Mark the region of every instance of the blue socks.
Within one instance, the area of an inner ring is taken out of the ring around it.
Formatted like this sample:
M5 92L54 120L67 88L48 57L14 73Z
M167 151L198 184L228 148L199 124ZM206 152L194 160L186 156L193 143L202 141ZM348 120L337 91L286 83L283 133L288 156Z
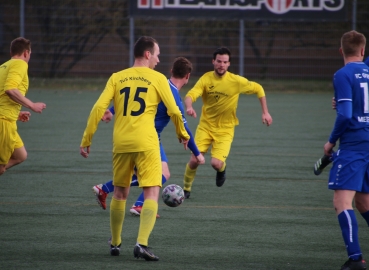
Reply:
M338 217L339 224L341 228L342 234L346 247L347 253L349 258L353 260L358 260L361 258L362 254L359 244L358 237L358 226L354 210L345 210L339 214Z
M113 181L111 179L110 181L102 185L102 190L107 193L110 193L114 191Z

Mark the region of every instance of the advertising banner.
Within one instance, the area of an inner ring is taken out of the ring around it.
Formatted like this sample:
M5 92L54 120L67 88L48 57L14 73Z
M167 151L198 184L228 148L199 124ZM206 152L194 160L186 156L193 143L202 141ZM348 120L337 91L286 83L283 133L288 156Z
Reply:
M289 21L346 21L348 16L348 0L252 0L132 0L130 3L130 16L135 17L160 17L173 18L182 17L180 18L208 17L214 19L225 18L229 19L258 20Z

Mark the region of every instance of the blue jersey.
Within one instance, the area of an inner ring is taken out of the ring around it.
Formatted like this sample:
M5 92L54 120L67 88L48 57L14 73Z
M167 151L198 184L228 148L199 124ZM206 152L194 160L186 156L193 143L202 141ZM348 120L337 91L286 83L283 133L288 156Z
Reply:
M339 138L340 142L340 149L359 151L369 151L369 67L362 62L350 62L335 73L333 81L337 115L334 127L329 140L331 143L335 143Z
M180 110L181 111L184 125L187 132L190 136L190 141L189 139L188 146L189 148L195 156L198 156L200 153L194 141L193 135L192 134L188 126L187 121L184 115L184 109L180 95L179 96L179 91L175 85L169 80L168 80L170 87L176 103ZM167 109L163 102L160 102L158 105L157 112L155 118L155 127L160 139L160 135L163 130L167 125L169 123L170 119L169 115L167 113Z
M175 85L169 80L168 79L169 85L176 103L182 114L183 121L185 128L187 132L190 136L190 139L188 143L188 147L192 152L197 157L200 153L194 141L194 138L188 126L186 118L184 116L184 109L181 98L179 94L179 91ZM163 102L159 102L157 109L157 112L155 116L155 127L158 134L159 138L161 133L170 121L170 117L167 112L167 109ZM109 110L114 114L114 107L111 107Z

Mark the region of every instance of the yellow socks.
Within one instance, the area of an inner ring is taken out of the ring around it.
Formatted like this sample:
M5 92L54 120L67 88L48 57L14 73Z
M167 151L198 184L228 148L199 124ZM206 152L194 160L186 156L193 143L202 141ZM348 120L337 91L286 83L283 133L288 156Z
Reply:
M196 173L197 168L193 170L191 169L190 168L188 164L186 166L184 177L184 190L189 191L191 191L192 184L194 180Z
M148 239L152 230L153 230L156 221L156 217L158 210L158 203L154 200L148 199L146 200L145 200L143 205L142 208L140 216L140 224L138 236L137 240L138 244L146 246L148 246Z
M121 236L122 228L124 220L126 203L126 200L118 200L113 197L111 201L110 208L110 219L111 237L112 237L111 241L111 245L116 246L120 245L121 243Z

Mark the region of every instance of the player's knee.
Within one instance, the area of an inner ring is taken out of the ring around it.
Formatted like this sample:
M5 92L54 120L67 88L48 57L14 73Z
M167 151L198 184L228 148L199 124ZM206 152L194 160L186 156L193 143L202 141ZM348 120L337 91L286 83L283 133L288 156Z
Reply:
M214 169L214 170L218 171L222 168L223 164L222 162L214 161L213 162L212 160L211 165Z

